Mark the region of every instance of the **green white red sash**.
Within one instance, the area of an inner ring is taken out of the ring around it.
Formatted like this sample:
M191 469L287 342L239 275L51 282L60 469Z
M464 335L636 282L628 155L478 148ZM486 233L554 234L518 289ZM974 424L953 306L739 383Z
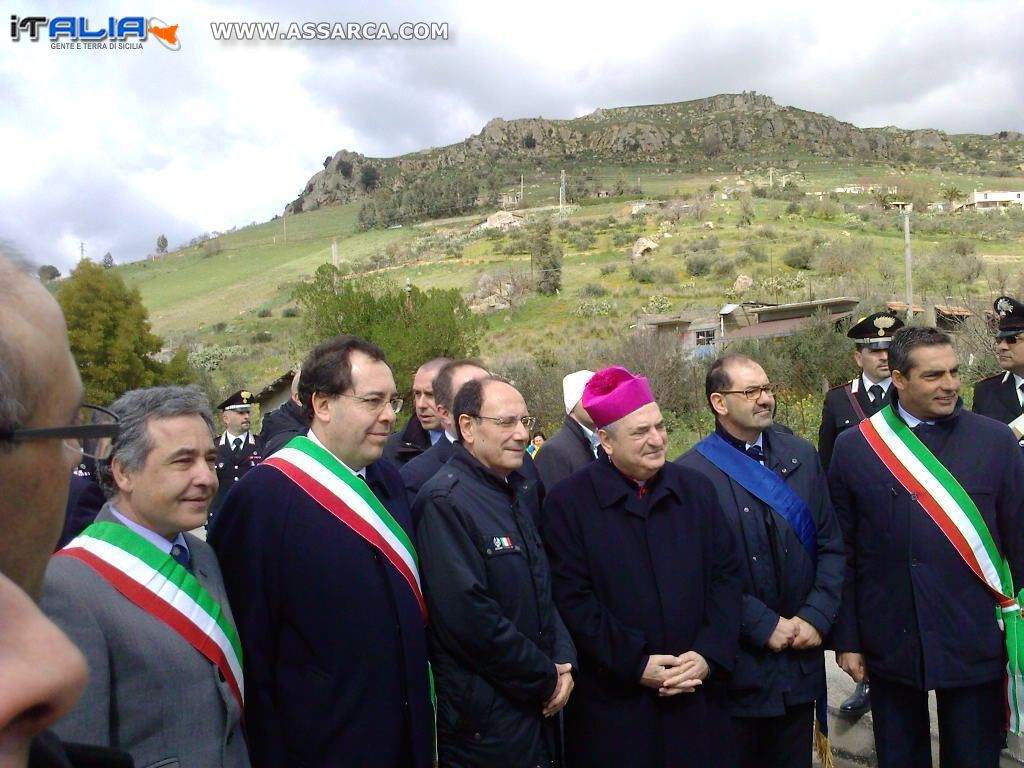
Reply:
M993 594L997 603L996 620L1005 634L1007 651L1006 686L1008 721L1010 731L1019 735L1024 725L1024 619L1021 608L1024 592L1015 593L1009 564L997 548L991 533L976 504L953 476L897 415L894 405L890 404L858 426L870 446L886 467L928 514L975 574Z
M74 558L89 566L132 603L170 627L219 669L242 710L244 699L244 689L241 645L236 631L217 602L192 574L172 557L128 527L111 522L95 522L54 555Z
M426 622L427 611L421 588L417 554L409 536L372 492L368 485L328 451L305 436L298 436L262 463L277 468L336 518L382 553L409 585Z

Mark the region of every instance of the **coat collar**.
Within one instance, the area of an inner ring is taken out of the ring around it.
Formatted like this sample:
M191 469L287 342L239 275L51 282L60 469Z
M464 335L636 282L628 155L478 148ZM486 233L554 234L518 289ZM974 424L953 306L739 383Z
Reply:
M418 418L414 413L410 418L400 433L400 442L404 445L416 447L424 450L432 446L429 434L422 426Z
M475 479L494 489L511 496L515 494L516 488L523 485L525 479L520 472L514 471L504 478L486 467L459 443L452 444L452 453L449 463L460 468Z
M671 470L668 463L646 483L647 493L642 500L637 491L638 485L621 473L605 455L594 462L591 475L599 505L605 508L620 507L624 512L645 518L649 510L653 508L666 496L673 495L679 500L683 500L674 482L666 481L666 472Z

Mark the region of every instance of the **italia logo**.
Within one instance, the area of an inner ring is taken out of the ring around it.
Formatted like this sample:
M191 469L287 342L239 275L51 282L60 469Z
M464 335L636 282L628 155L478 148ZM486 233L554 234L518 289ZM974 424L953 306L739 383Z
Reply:
M102 20L93 20L80 16L61 16L55 17L10 15L10 37L13 42L20 42L24 35L30 42L37 42L42 38L46 38L54 49L87 48L138 48L145 41L154 39L170 51L178 51L181 47L178 37L179 24L169 24L155 17L147 18L142 16L108 17Z

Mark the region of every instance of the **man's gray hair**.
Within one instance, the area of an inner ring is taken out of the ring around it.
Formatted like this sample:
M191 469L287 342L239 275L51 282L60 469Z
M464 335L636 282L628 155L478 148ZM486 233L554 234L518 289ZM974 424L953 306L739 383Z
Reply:
M113 478L112 461L116 457L124 469L134 471L142 469L153 446L152 438L148 428L149 419L169 418L185 415L199 415L210 429L211 437L215 434L213 418L209 400L199 388L194 386L166 386L132 390L119 397L110 408L120 419L120 433L114 441L110 457L97 463L97 475L99 483L107 498L113 498L118 490Z

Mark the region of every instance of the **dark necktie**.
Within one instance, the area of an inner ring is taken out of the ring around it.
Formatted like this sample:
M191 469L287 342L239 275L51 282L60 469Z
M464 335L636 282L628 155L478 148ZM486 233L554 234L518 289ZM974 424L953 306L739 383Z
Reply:
M873 405L880 408L881 402L885 395L883 388L880 385L876 384L869 387L869 393L871 396Z
M236 454L240 453L242 446L242 439L236 437L233 441L233 450Z
M754 444L745 449L746 454L751 458L760 463L764 463L765 456L762 447Z
M189 552L186 547L180 544L174 544L171 549L170 553L173 559L177 561L181 565L191 572L192 571Z
M1024 403L1024 382L1018 388L1019 392L1018 396L1018 400ZM1024 404L1022 404L1022 408L1024 408Z

